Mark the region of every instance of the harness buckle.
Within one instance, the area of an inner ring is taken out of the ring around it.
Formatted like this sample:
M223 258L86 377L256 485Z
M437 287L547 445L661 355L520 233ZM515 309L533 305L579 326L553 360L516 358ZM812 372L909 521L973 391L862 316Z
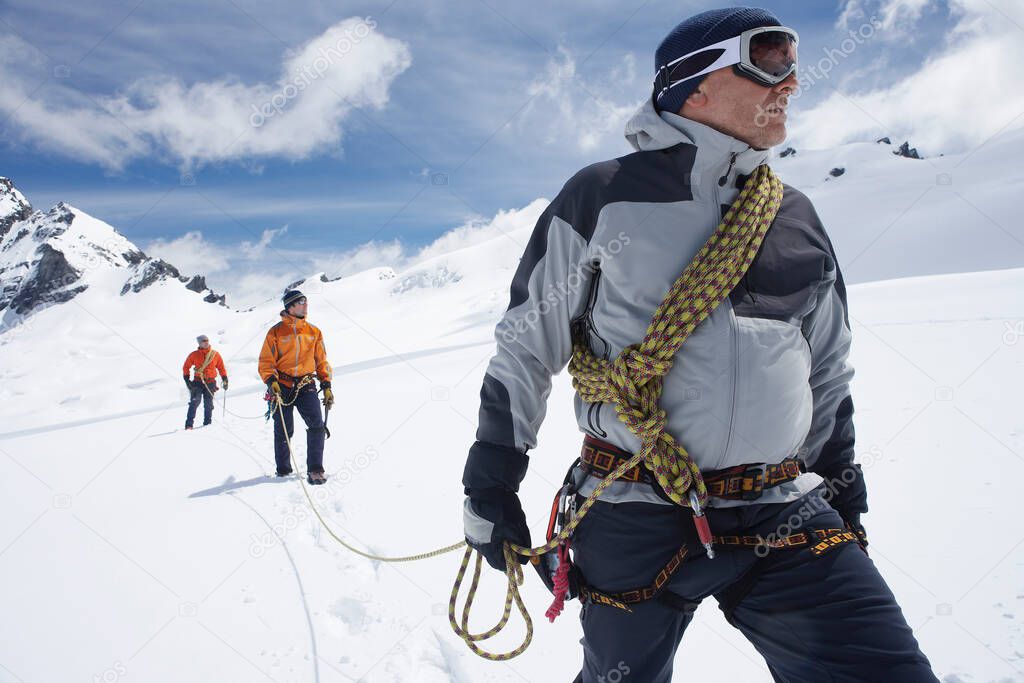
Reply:
M749 478L752 482L749 490L741 488L741 500L748 501L758 500L762 495L766 481L767 464L762 463L748 465L742 474L744 482Z

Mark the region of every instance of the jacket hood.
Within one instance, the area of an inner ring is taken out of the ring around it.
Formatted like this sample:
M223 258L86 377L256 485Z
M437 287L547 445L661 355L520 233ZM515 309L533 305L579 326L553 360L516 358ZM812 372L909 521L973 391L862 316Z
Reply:
M746 175L765 162L770 157L771 149L757 150L746 143L703 124L669 112L656 112L651 97L647 99L626 123L624 135L635 151L649 151L669 148L682 143L694 145L698 151L695 165L710 168L717 168L729 163L730 159L735 155L733 170Z

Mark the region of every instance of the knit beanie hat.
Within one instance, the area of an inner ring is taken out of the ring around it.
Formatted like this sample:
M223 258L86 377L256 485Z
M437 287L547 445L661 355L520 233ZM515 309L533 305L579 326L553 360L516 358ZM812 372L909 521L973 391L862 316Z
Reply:
M747 7L733 7L707 11L693 16L677 25L664 39L656 50L655 59L656 74L668 63L700 49L739 35L744 31L760 27L781 25L778 19L767 10ZM677 84L661 94L662 87L656 84L653 96L656 110L677 113L689 95L700 85L704 77L695 77Z
M290 290L285 292L282 298L283 307L286 311L290 305L299 299L306 297L300 290Z

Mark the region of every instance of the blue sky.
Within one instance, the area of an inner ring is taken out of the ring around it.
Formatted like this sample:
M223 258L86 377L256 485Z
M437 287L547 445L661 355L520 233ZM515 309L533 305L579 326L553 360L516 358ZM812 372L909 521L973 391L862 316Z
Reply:
M0 73L17 83L0 103L0 175L10 176L38 209L63 199L108 222L142 247L199 232L202 248L230 251L242 241L256 242L263 236L281 248L339 254L365 243L397 240L408 246L425 245L451 228L554 195L568 177L585 164L630 152L620 132L627 116L649 92L654 48L669 29L690 14L719 5L703 2L627 2L497 3L492 0L277 3L236 0L172 3L133 0L96 3L17 1L0 3ZM817 59L870 16L881 16L887 26L798 99L799 111L874 93L917 72L972 10L973 0L837 0L817 1L777 0L761 3L801 33L801 60ZM371 19L371 36L331 67L330 92L295 97L267 127L290 120L288 131L260 138L237 113L216 121L225 101L274 92L303 53L340 26L354 26ZM895 136L909 134L907 124L895 116L874 127ZM197 97L210 104L211 115L175 116ZM873 134L854 127L846 137ZM846 124L836 119L817 129ZM301 102L306 113L289 111Z

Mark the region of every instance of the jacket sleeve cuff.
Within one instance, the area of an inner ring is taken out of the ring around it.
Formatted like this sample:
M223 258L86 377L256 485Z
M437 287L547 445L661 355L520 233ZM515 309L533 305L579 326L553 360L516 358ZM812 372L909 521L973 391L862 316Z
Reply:
M519 485L525 476L529 462L529 456L517 449L477 440L470 449L464 470L462 481L468 495L471 490L480 490L499 487L514 492L518 491Z

